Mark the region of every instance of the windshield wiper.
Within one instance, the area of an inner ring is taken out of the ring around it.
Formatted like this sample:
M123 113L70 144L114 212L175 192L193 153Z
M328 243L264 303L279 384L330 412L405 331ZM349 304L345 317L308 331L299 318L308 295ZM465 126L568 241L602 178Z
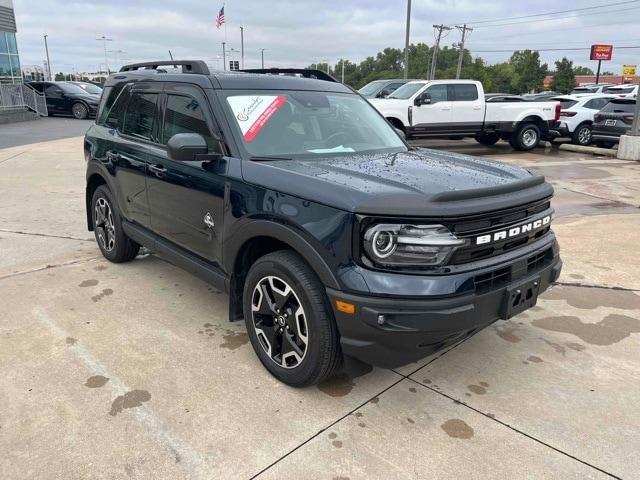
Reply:
M287 160L293 160L290 158L281 157L275 156L254 156L250 157L251 162L252 161L268 161Z

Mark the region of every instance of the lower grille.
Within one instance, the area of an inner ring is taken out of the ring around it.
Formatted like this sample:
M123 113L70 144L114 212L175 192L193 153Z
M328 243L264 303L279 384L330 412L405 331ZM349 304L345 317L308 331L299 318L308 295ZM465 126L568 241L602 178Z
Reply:
M553 260L553 250L550 248L543 252L530 256L524 261L517 262L506 267L503 267L474 277L474 281L476 294L482 294L499 288L506 285L512 281L517 280L527 274L534 273L551 264Z

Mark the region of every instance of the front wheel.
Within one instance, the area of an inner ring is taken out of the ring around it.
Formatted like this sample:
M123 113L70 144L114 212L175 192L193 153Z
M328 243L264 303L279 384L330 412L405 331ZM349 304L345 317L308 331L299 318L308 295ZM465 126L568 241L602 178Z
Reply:
M590 145L591 143L592 130L591 125L585 124L583 125L579 125L574 132L572 136L572 143L577 145L586 146Z
M525 151L531 150L537 147L541 138L540 128L536 125L531 123L522 125L514 132L509 141L510 145L516 150Z
M282 382L295 387L301 387L319 383L333 375L342 361L337 327L322 284L317 277L300 256L290 251L279 251L264 256L256 261L250 269L246 279L243 295L244 316L248 334L253 347L263 366L275 377Z
M108 260L115 263L120 263L132 260L137 256L140 246L129 238L124 232L119 212L109 190L106 186L102 185L95 190L93 195L91 204L92 212L93 228L96 240L103 256Z

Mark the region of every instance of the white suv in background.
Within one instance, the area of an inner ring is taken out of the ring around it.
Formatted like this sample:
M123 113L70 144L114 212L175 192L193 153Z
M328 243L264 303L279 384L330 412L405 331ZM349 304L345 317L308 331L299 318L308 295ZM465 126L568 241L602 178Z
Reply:
M587 96L579 95L567 95L555 97L549 100L560 102L561 107L559 127L555 131L559 137L570 137L573 144L580 145L587 145L591 144L591 134L594 117L607 103L616 97L612 95L598 94Z
M604 89L603 93L605 94L614 95L618 97L627 98L637 98L639 87L639 85L623 84L624 85L611 86Z

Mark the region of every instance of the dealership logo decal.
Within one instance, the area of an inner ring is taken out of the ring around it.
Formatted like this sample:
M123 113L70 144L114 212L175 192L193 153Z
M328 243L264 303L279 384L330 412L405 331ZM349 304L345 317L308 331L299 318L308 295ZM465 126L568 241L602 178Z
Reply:
M507 229L476 237L476 245L481 245L508 239L516 237L523 234L528 233L548 225L551 221L551 215L549 215L534 221Z

